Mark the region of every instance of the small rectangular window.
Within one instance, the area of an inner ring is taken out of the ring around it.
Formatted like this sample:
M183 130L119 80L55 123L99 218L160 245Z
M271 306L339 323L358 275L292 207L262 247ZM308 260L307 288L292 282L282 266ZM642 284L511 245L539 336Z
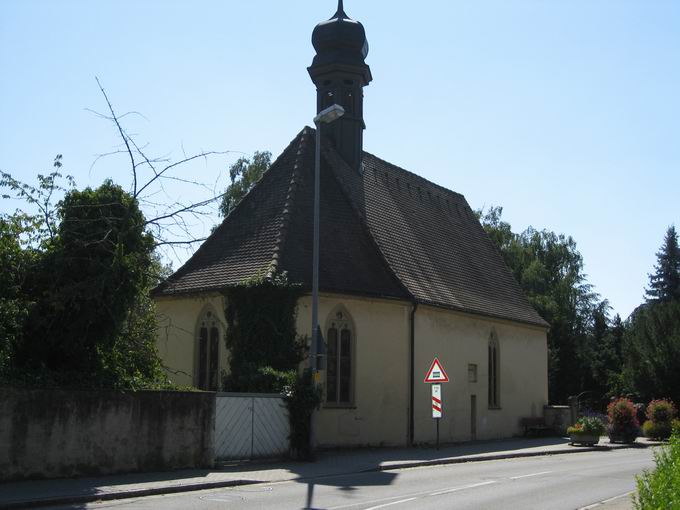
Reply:
M477 382L477 364L468 364L468 382L474 383Z

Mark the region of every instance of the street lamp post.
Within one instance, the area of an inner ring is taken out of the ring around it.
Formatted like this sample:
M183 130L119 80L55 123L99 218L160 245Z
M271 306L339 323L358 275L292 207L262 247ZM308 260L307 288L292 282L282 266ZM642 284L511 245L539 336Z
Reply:
M319 277L319 233L320 211L320 164L321 126L332 122L342 116L345 112L342 106L335 104L320 112L314 119L316 130L315 155L314 192L313 246L312 307L312 329L311 358L311 368L313 377L315 383L317 380L318 303Z
M318 302L319 280L319 229L320 207L320 164L321 126L332 122L344 115L345 111L342 106L335 104L320 112L313 120L316 128L315 149L314 192L313 246L312 305L312 338L310 352L310 366L314 385L318 384L317 356L318 328ZM310 447L314 449L314 420L312 419L310 439Z

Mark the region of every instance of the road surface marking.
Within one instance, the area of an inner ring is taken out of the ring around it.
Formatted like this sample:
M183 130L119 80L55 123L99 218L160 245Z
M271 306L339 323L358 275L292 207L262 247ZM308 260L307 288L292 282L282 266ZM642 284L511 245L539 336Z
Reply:
M392 500L399 497L409 497L408 502L421 496L434 496L450 492L454 492L466 489L497 483L497 481L489 481L458 487L432 493L425 491L404 494L400 496L396 496L377 499L366 501L360 501L353 503L331 507L326 510L338 510L356 507L362 505L378 503ZM389 503L389 505L379 505L365 510L368 510L378 508L404 502L406 500L399 500L401 501Z
M351 508L363 505L379 503L396 499L402 497L411 497L414 499L417 497L422 496L427 494L427 491L424 492L408 493L397 496L388 497L376 499L365 501L358 501L354 503L351 503L332 507L328 507L327 510L339 510L344 509Z
M383 508L390 506L399 504L415 500L418 498L413 497L396 501L393 502L380 505L371 507L365 510L375 510Z
M530 477L542 475L551 473L554 471L545 471L543 472L533 473L529 474L512 477L510 477L511 480L515 480Z
M455 488L439 491L429 494L430 496L434 496L446 494L467 489L483 486L491 484L498 483L497 481L488 481Z
M601 501L584 507L582 507L578 510L590 510L596 508L605 504L627 496L629 496L635 492L636 491L630 491L623 494L618 495Z
M607 499L603 500L602 503L608 503L620 498L622 498L630 495L634 493L636 491L629 491L629 492Z

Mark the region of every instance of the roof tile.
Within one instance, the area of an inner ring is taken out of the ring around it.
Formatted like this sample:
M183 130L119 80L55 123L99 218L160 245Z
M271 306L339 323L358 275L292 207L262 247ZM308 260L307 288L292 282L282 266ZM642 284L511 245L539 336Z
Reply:
M328 141L324 140L322 147L321 185L320 289L324 291L416 300L420 303L542 326L548 326L532 307L462 195L444 188L368 153L364 153L363 172L359 173L349 167ZM240 203L182 268L156 289L156 294L190 293L224 288L262 271L287 271L290 280L311 288L311 260L313 213L314 130L305 127Z

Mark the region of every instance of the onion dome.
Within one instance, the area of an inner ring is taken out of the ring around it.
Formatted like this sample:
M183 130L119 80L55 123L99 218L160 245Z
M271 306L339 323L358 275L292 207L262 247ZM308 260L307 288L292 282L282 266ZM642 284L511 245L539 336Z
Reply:
M364 60L368 53L368 44L363 24L348 17L343 8L343 1L339 0L337 11L331 19L319 23L315 28L312 35L312 43L317 53L313 61L313 67L331 64L365 65Z

